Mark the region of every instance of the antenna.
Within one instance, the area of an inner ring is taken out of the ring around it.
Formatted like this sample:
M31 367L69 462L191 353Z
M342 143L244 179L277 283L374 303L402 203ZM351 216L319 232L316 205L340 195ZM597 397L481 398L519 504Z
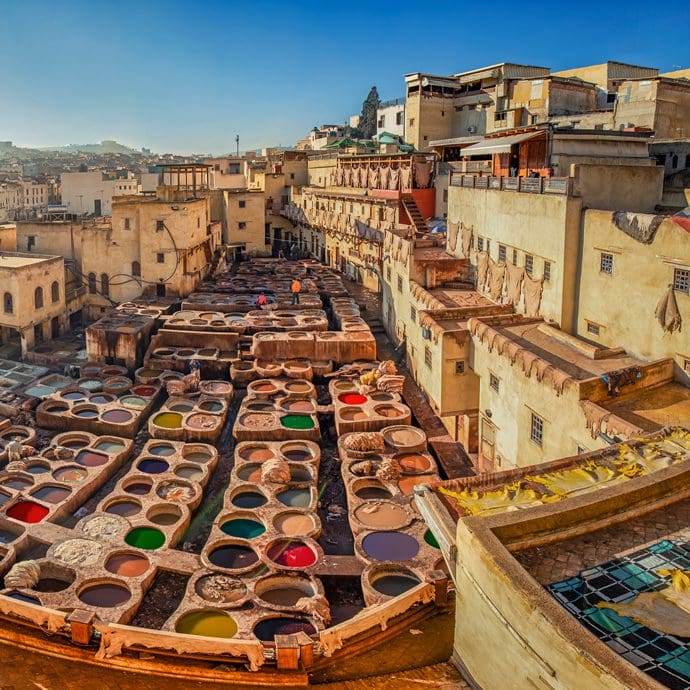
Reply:
M236 146L236 150L238 158L239 156L239 144L240 138L238 133L235 138Z

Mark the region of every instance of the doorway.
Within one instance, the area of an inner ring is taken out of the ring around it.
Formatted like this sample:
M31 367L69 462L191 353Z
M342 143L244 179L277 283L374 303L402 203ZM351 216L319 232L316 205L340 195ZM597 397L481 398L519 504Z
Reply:
M159 297L165 297L166 295L166 285L163 283L160 283L156 284L156 295Z
M51 319L51 338L57 338L60 333L60 329L59 318L56 316Z
M36 345L43 342L43 329L42 324L36 324L34 327L34 344Z
M99 217L103 214L101 214L101 210L102 203L100 199L96 199L95 201L94 199L94 212L97 217Z

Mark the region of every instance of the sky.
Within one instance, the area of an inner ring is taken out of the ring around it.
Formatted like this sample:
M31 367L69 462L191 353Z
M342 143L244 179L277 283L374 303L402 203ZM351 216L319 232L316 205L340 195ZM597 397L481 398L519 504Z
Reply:
M683 38L690 23L690 1L672 0L657 4L637 0L497 3L475 1L334 3L293 0L198 1L118 0L0 0L0 140L12 140L18 146L52 146L93 143L108 138L138 148L145 146L156 152L223 154L235 150L234 136L239 133L241 150L295 143L317 124L344 123L349 115L358 113L370 87L376 85L383 100L404 96L404 74L414 72L449 74L505 61L562 69L614 60L655 67L664 71L690 67L690 43Z

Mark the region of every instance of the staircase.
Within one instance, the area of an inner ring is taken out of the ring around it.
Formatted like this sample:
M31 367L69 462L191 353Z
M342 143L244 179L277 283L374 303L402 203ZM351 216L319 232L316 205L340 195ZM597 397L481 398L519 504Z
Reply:
M411 221L415 228L417 233L425 234L429 232L428 226L421 213L412 195L408 193L407 194L403 193L401 199L404 208Z

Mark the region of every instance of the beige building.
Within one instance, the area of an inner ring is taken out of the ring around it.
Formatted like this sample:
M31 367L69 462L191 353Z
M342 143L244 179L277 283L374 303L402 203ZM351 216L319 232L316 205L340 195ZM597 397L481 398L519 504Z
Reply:
M4 223L0 225L0 252L16 252L17 248L16 225L15 223Z
M248 189L221 190L222 206L223 230L222 235L224 244L237 247L255 256L264 256L271 253L270 237L266 232L266 216L267 212L264 192L259 189Z
M406 135L405 108L405 98L399 98L386 101L381 103L377 109L377 137L386 132L399 136L404 142Z
M113 197L138 194L140 190L139 182L132 173L124 171L120 173L106 173L97 169L97 171L62 173L61 178L61 192L62 204L67 207L68 214L83 215L108 216L112 215L112 205Z
M0 222L11 221L15 219L15 215L20 208L22 208L23 202L22 188L19 183L5 182L0 185Z
M73 293L66 295L65 265L62 257L15 252L0 254L0 290L2 301L0 308L0 331L2 343L19 343L23 355L37 344L60 335L69 326L69 315L81 309L81 294Z
M51 188L50 184L38 182L33 180L22 180L20 183L21 207L28 210L34 210L46 208L50 202Z

